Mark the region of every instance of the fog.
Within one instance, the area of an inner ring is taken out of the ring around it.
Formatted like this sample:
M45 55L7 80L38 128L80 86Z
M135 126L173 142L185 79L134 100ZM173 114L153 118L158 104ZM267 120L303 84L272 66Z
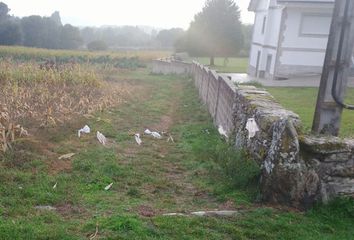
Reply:
M94 0L62 0L58 1L54 0L33 0L29 1L19 0L2 0L8 5L11 10L10 14L21 17L32 15L50 16L55 11L59 11L64 24L69 23L76 26L91 26L114 25L137 25L152 26L158 28L167 28L178 27L187 29L195 14L202 10L205 0L128 0L102 0L98 1ZM249 0L238 0L234 1L239 5L241 12L241 20L245 23L253 23L253 14L247 11Z

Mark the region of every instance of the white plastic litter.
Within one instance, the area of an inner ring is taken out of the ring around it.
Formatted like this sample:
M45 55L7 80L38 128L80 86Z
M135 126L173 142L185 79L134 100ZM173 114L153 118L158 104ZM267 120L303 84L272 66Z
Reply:
M223 127L223 126L220 125L218 129L219 134L227 138L228 138L228 136L226 132Z
M78 137L80 138L82 133L87 134L89 134L91 131L90 127L87 125L85 125L82 129L78 130Z
M113 185L113 183L109 184L109 185L105 187L105 191L106 191L110 190Z
M142 143L142 141L140 137L140 134L135 134L135 139L138 145L141 145Z
M63 155L58 158L59 160L68 159L72 158L75 154L76 153L71 153Z
M98 131L97 132L97 138L99 142L103 145L106 145L107 141L106 137L101 133Z
M157 132L152 132L152 134L151 135L155 138L160 139L163 137Z
M259 130L259 128L254 118L249 118L251 119L248 119L246 126L247 131L248 129L249 135L249 139L253 138Z
M57 187L57 183L55 183L55 186L54 184L53 189L56 189Z
M153 132L148 129L146 129L144 133L148 135L150 135L154 137L155 138L160 139L163 137L157 132Z
M148 129L146 129L144 133L148 135L151 135L153 133Z

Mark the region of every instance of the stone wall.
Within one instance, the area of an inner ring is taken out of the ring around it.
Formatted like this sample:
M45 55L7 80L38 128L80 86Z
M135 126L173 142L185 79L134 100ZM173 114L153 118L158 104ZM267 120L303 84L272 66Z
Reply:
M154 61L153 73L174 74L178 73L189 74L193 77L201 99L208 109L214 121L215 126L223 128L237 148L246 150L258 162L262 169L261 182L261 196L264 201L279 203L303 208L307 208L319 201L327 201L341 195L354 196L354 140L343 140L332 137L320 137L305 135L301 132L301 121L296 114L283 108L269 93L262 89L258 89L252 86L237 86L228 79L219 75L214 71L195 62L190 64L171 61ZM253 138L249 133L246 129L247 123L252 117L255 121L259 129Z

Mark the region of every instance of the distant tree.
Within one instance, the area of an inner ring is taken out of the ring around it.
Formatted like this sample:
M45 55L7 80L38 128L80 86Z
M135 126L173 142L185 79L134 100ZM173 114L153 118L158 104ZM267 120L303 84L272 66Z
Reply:
M61 30L60 39L60 48L65 49L75 49L79 48L82 44L83 42L80 33L79 29L69 24L65 24Z
M56 49L60 48L60 38L61 34L62 26L58 21L58 19L54 19L51 17L45 17L41 20L43 21L42 26L43 24L43 28L41 33L43 41L41 46L39 47L51 49Z
M207 0L202 11L196 15L187 32L184 40L180 41L179 49L185 49L190 55L201 56L206 56L210 57L210 65L214 65L214 57L229 57L235 55L237 55L243 46L243 37L242 28L240 20L240 12L238 7L233 0Z
M56 11L51 15L50 19L55 22L56 25L61 26L62 26L62 24L60 14L58 11Z
M98 41L93 41L88 44L87 47L90 51L104 51L108 49L108 48L107 44L104 41L100 40L96 40Z
M82 29L81 28L80 33L82 38L85 45L87 45L89 43L98 39L98 37L96 33L96 29L92 27L86 27Z
M0 2L0 21L2 21L7 20L5 19L9 17L8 12L9 14L10 10L6 4L2 2Z
M45 26L42 17L33 15L34 16L25 17L21 19L21 24L23 35L23 42L24 46L33 47L43 47L45 41L44 38L44 32Z
M0 45L20 45L22 41L22 36L21 27L19 23L15 21L5 21L7 22L0 23Z
M240 53L240 56L247 57L245 56L249 56L249 55L251 44L253 32L253 25L249 24L243 24L242 26L242 30L244 38L244 45Z
M21 19L21 23L23 35L23 43L25 46L34 47L53 49L57 49L61 47L61 43L60 41L62 29L61 21L59 16L53 17L29 16L30 17L25 17Z
M184 34L184 30L180 28L171 28L173 29L166 30L162 30L157 34L156 38L160 45L160 46L168 48L173 48L177 40L181 38Z

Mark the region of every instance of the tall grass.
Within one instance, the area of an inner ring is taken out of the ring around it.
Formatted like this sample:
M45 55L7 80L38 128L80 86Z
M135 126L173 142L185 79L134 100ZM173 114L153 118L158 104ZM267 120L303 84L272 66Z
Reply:
M49 66L42 66L34 61L23 62L21 63L9 59L0 61L0 146L3 152L7 151L16 138L26 132L23 128L44 128L62 124L74 117L92 113L92 112L106 108L120 102L123 90L117 86L102 80L96 69L92 65L75 63L57 64Z

